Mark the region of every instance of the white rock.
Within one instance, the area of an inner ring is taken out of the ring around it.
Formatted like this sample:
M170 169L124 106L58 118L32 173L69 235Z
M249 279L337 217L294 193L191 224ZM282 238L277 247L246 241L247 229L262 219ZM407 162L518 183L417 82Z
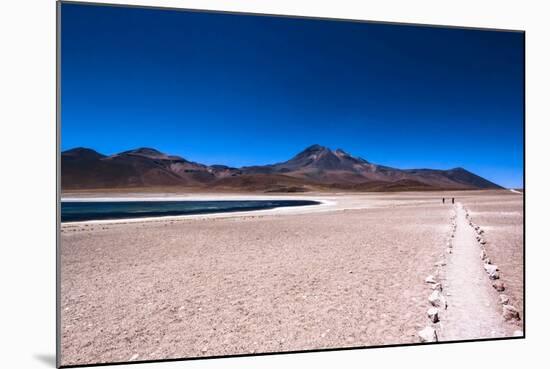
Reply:
M503 294L502 293L499 297L500 304L501 304L505 305L509 303L509 297L507 295Z
M133 355L129 360L129 361L133 361L137 359L139 357L139 353L138 355L137 353Z
M437 290L442 291L442 287L441 283L437 283L432 286L432 290Z
M480 257L483 261L487 256L486 251L484 250L483 249L480 253Z
M503 282L499 281L497 282L495 282L491 285L499 292L501 292L505 290L505 286Z
M505 320L518 320L520 319L518 310L514 307L511 305L503 305L502 315Z
M433 323L437 323L439 320L439 311L437 308L433 307L428 309L427 314L429 318Z
M493 280L499 279L498 266L490 264L484 264L485 271L486 271L489 276L490 279Z
M426 283L434 284L437 283L433 275L429 275L425 280Z
M430 295L428 299L428 300L432 306L436 307L440 307L445 309L447 308L447 304L445 299L443 295L438 290L434 290Z
M513 332L513 336L516 337L522 337L524 334L522 330L517 330Z
M489 274L493 272L498 271L498 266L496 265L488 264L484 264L484 268L488 275Z
M435 329L429 326L425 327L425 328L418 332L418 335L422 343L423 342L437 342L437 335Z

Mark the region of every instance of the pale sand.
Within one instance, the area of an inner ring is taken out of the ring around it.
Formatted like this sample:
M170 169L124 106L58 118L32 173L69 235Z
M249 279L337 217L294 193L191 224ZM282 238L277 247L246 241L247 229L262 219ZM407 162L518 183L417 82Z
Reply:
M485 230L484 237L487 241L485 248L493 263L501 269L500 279L504 282L506 289L503 293L509 296L512 304L520 311L520 315L523 319L523 308L524 302L523 298L524 286L523 276L524 258L523 249L524 244L523 223L524 219L523 206L523 194L516 194L511 196L495 197L476 197L466 198L463 202L470 214L473 221Z
M210 356L418 342L417 331L427 325L427 297L432 290L423 281L434 269L434 263L442 258L453 206L441 203L442 193L393 193L389 194L301 194L275 197L324 199L325 205L277 209L240 214L232 213L115 223L63 224L61 241L61 339L63 365L120 361ZM522 196L507 191L450 193L472 208L472 217L485 206L508 213L521 214ZM486 238L493 244L506 239L521 240L523 230L515 222L512 227L487 224ZM500 266L510 290L521 284L523 254L513 253L514 261ZM494 247L492 258L506 258L511 248ZM509 217L491 213L487 219L500 224ZM207 198L226 199L227 195L216 195ZM480 211L478 224L483 225Z
M443 341L506 337L513 336L515 330L521 329L523 323L514 321L503 322L502 313L502 307L499 302L499 293L494 289L487 273L483 267L484 263L479 252L485 247L476 240L477 234L473 227L469 225L469 220L466 215L466 209L458 202L455 207L456 221L456 230L453 234L451 253L446 255L446 265L441 274L444 295L448 303L448 308L441 315L441 321L438 326L439 338Z

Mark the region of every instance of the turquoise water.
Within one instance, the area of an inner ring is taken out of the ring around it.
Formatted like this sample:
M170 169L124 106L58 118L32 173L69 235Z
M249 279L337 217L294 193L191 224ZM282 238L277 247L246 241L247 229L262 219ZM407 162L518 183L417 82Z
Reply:
M300 206L316 205L320 202L306 200L228 200L224 201L104 201L69 201L61 203L61 222L67 222L97 220L122 219L150 217L218 213L271 209L279 207Z

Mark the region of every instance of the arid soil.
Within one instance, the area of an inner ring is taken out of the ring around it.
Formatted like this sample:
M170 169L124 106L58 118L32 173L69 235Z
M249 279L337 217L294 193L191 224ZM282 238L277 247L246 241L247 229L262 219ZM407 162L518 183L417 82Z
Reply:
M524 244L523 223L524 219L523 206L523 194L514 193L510 196L477 196L467 197L462 201L468 210L472 220L485 231L484 237L487 242L484 246L493 263L499 266L500 272L500 280L504 283L506 288L503 293L509 296L512 304L519 310L521 319L523 316L523 296L524 288L523 273L524 259L523 250Z
M499 191L448 193L350 194L319 194L327 203L314 209L294 209L136 221L63 224L61 238L61 365L301 350L353 346L367 346L419 342L417 331L427 325L427 287L424 281L444 254L454 205L441 203L441 196L456 196L471 212L471 216L486 229L487 250L499 265L515 306L522 307L522 253L522 195ZM450 303L438 329L446 330L445 317L453 309ZM500 308L496 299L488 307ZM470 320L485 318L474 314Z
M484 267L484 261L481 257L482 246L476 239L477 233L469 223L466 210L460 203L455 206L456 222L456 229L451 240L452 247L447 255L442 281L444 295L448 304L447 308L442 312L438 329L440 341L447 341L503 337L513 336L515 331L522 327L517 321L503 322L502 313L502 307L499 301L500 294L505 292L498 292L491 285L499 280L491 280Z

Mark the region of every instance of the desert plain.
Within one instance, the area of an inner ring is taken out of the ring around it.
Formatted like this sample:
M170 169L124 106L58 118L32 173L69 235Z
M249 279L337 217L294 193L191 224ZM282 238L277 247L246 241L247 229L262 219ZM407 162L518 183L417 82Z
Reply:
M128 220L62 223L60 249L61 365L70 365L231 355L508 337L523 335L523 194L504 190L476 191L368 193L307 193L280 195L209 194L169 195L175 199L254 199L259 198L310 199L321 201L321 205L245 212ZM124 195L72 193L66 197L120 197ZM168 199L164 195L148 193L131 195Z

